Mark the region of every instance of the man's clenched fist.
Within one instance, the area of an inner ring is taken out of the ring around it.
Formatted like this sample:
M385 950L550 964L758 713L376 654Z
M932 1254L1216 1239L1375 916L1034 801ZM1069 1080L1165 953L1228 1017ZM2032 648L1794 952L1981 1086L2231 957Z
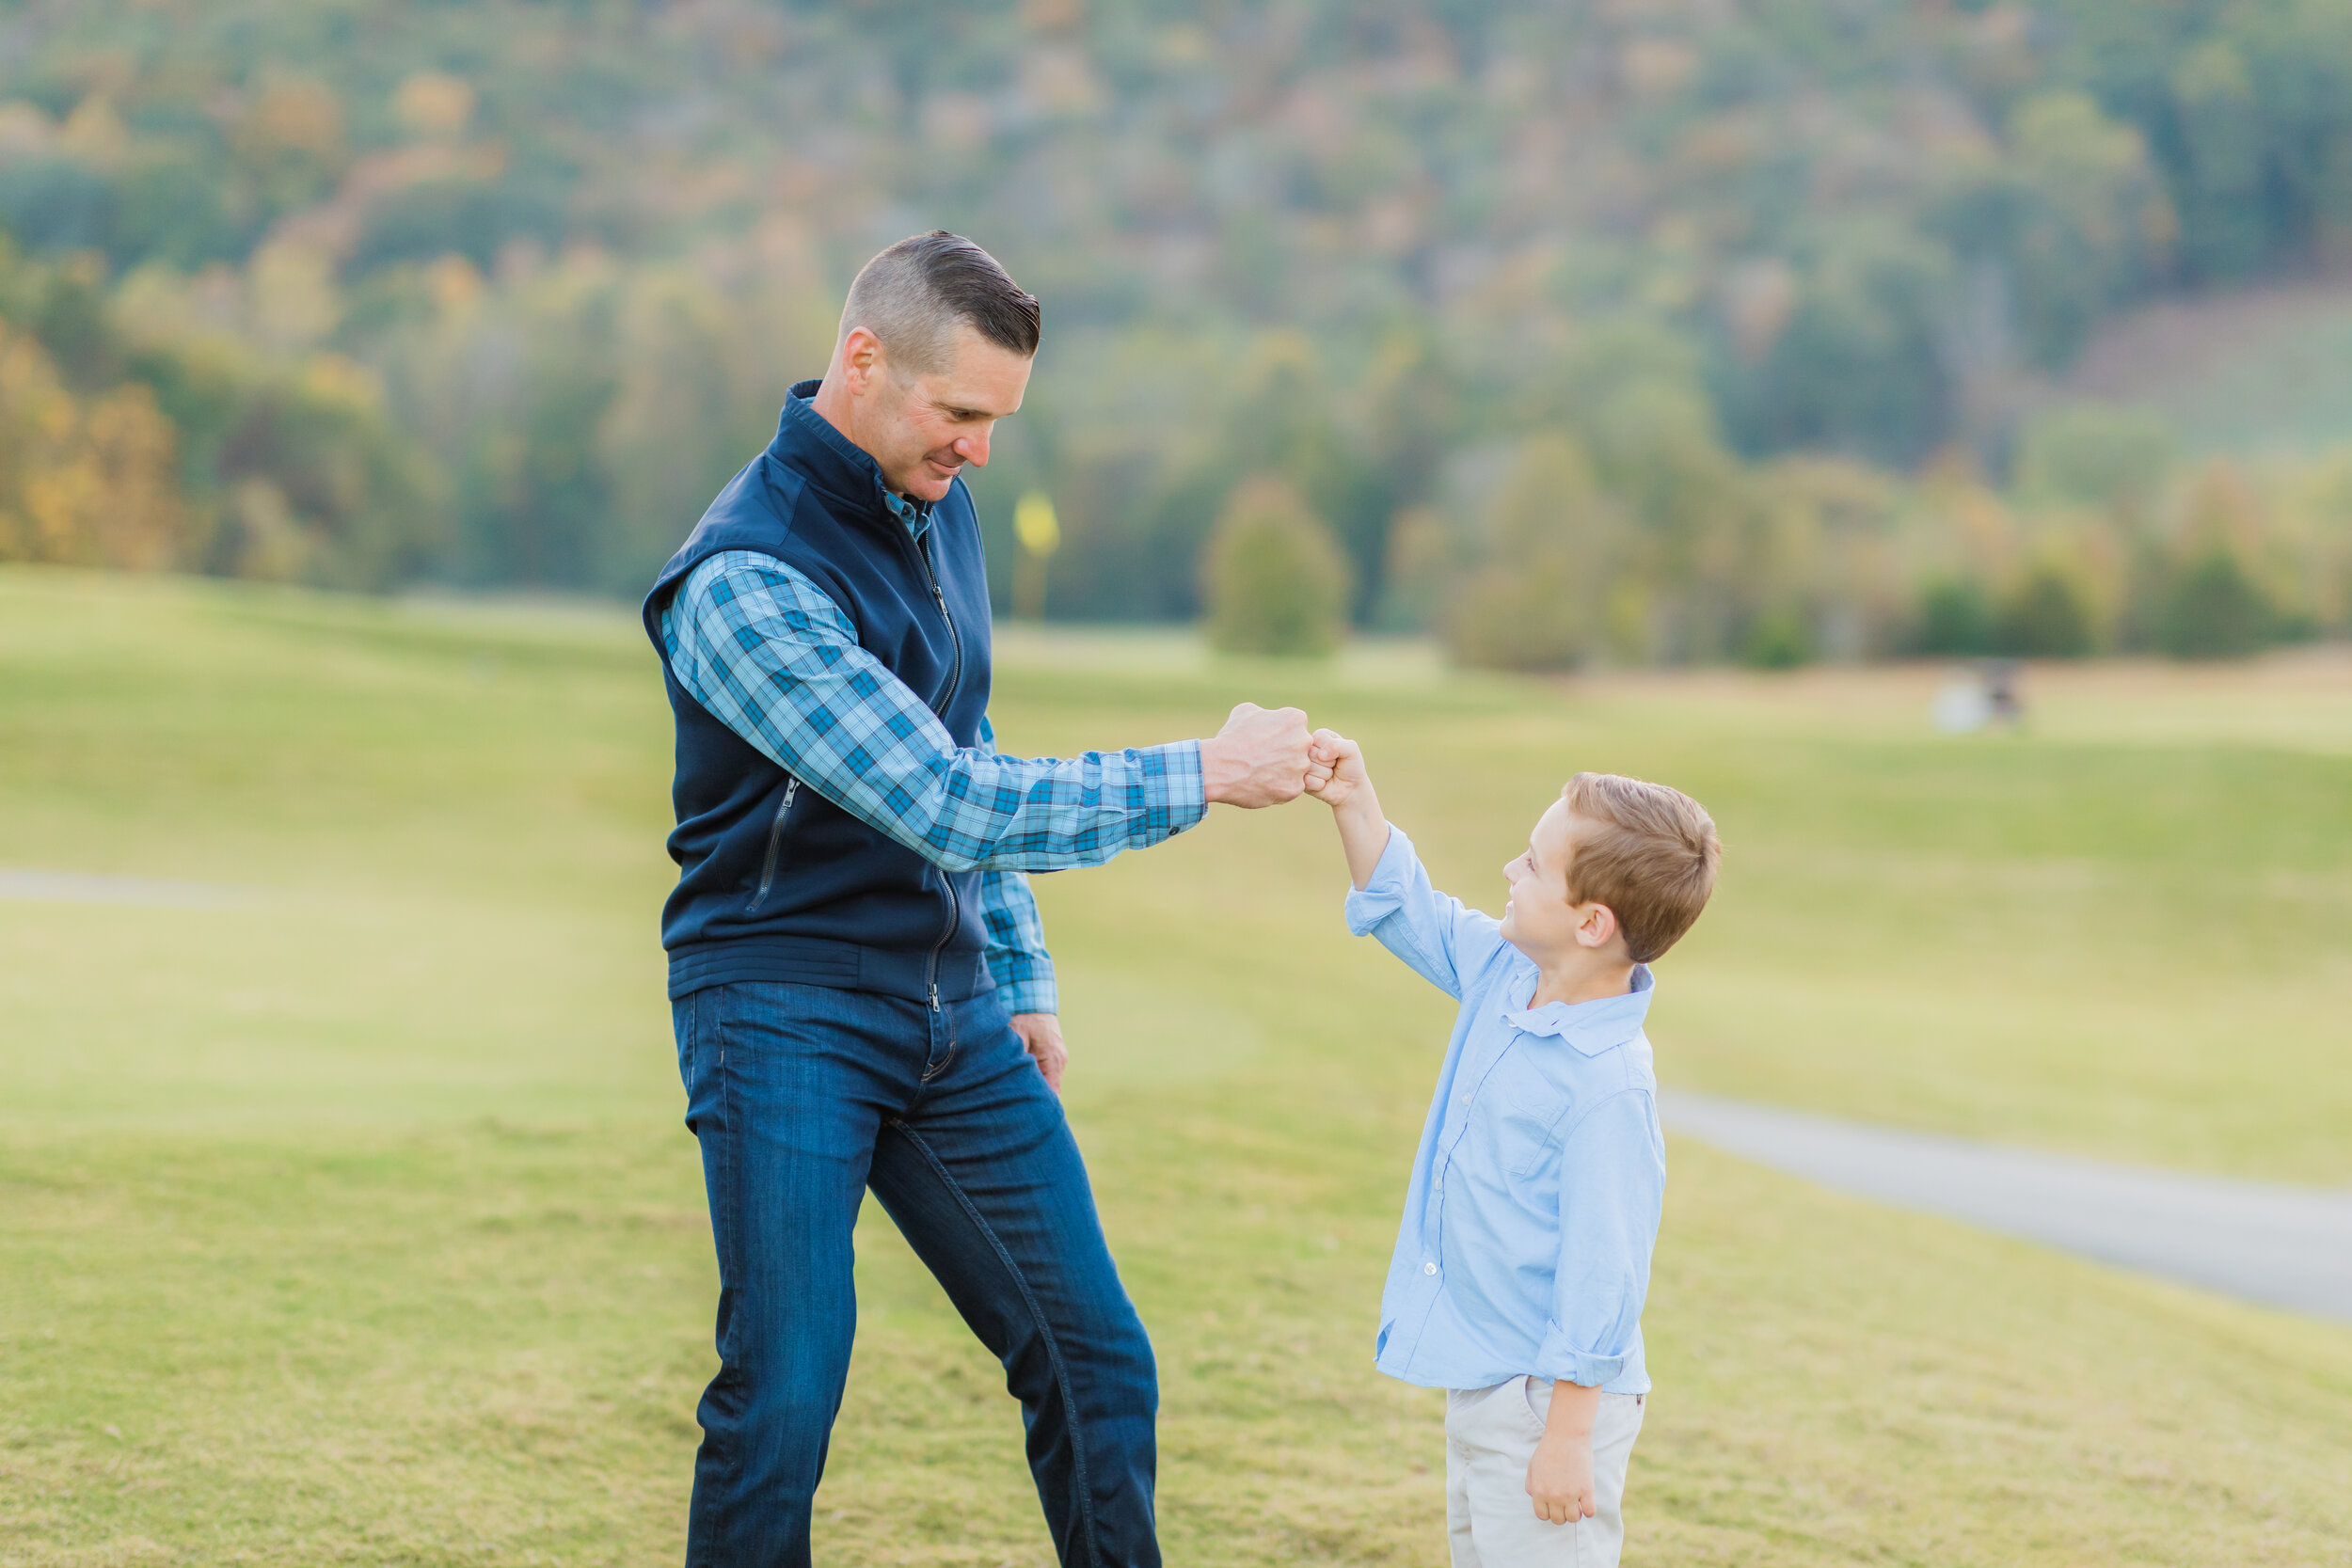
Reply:
M1309 766L1310 731L1304 711L1292 707L1268 710L1248 702L1235 706L1218 736L1200 742L1206 800L1256 808L1293 801L1304 791Z

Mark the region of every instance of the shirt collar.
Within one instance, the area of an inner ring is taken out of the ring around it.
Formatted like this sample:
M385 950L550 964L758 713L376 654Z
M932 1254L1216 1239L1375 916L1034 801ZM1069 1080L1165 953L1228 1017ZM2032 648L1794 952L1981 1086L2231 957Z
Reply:
M932 506L929 503L917 502L883 488L883 500L889 510L906 528L912 537L921 540L932 522Z
M1532 1035L1558 1036L1583 1054L1592 1055L1632 1040L1641 1034L1654 991L1654 977L1646 963L1633 967L1630 990L1624 994L1576 1004L1554 1002L1533 1009L1506 1009L1502 1016L1510 1026Z

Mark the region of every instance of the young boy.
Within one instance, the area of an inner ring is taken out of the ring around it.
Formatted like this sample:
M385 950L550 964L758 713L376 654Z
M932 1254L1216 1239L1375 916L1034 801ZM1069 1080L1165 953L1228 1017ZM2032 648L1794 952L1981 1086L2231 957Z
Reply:
M1382 1307L1375 1364L1406 1383L1447 1388L1448 1525L1454 1568L1615 1567L1622 1543L1621 1494L1648 1389L1639 1323L1661 1211L1664 1168L1645 1016L1654 991L1648 965L1692 927L1712 891L1721 852L1712 819L1695 801L1673 789L1614 775L1578 773L1536 822L1526 850L1502 868L1511 895L1500 922L1434 890L1406 836L1384 820L1357 744L1327 730L1315 734L1308 788L1332 807L1352 878L1346 919L1462 1004L1418 1151Z

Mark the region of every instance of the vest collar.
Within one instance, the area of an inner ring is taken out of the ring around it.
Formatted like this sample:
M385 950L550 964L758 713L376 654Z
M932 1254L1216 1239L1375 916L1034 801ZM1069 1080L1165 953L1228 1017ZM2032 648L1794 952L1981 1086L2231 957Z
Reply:
M870 522L888 522L895 528L899 527L885 500L885 484L878 464L813 408L813 400L822 383L820 378L799 382L789 389L770 451L771 457L796 470L821 491L856 509L857 515Z

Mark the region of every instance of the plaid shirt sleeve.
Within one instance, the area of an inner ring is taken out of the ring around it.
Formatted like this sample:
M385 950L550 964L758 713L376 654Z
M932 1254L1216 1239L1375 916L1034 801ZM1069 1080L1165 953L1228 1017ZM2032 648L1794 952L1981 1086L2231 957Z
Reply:
M978 907L986 936L984 958L1009 1013L1058 1013L1057 988L1052 958L1045 943L1041 919L1026 874L1013 869L984 872L979 884ZM983 717L979 740L981 750L994 753L993 726Z
M989 745L959 749L930 708L857 642L852 623L811 579L778 560L751 552L729 550L698 565L661 614L661 631L672 672L691 696L755 748L859 819L949 871L1036 872L1101 864L1125 849L1156 844L1198 823L1207 812L1197 741L1040 760L1001 756ZM1024 925L1040 959L1043 950L1025 884L1014 895L995 881L993 899L984 895L994 974L1000 912L1008 940Z

